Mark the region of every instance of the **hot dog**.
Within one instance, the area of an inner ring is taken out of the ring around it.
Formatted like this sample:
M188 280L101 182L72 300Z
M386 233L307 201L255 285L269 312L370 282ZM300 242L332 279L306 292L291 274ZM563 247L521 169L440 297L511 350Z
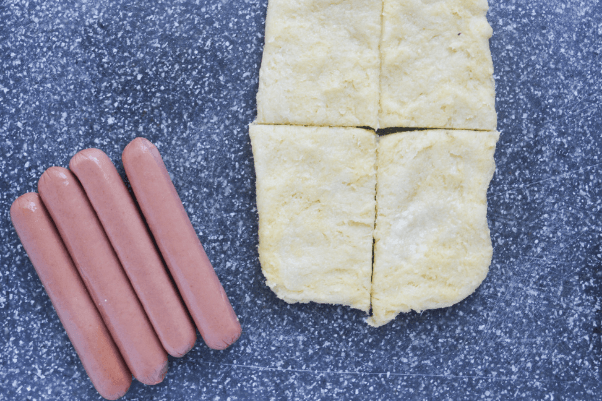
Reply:
M80 151L70 161L69 168L78 178L103 227L163 346L171 356L180 357L187 353L194 345L196 338L196 330L180 298L165 269L164 265L141 216L130 194L115 167L107 155L100 150L91 148Z
M145 384L156 384L162 381L167 371L167 355L161 345L116 255L81 186L74 175L69 170L59 167L51 167L44 172L39 181L38 186L39 193L54 222L86 286L115 342L134 377Z
M11 219L19 237L81 361L96 390L105 398L114 400L126 394L132 380L132 376L82 281L52 221L39 197L36 193L27 193L14 200L10 210Z
M123 164L137 200L166 263L205 343L212 349L225 349L237 340L241 333L241 326L218 278L200 242L171 180L161 157L156 147L145 138L135 138L125 149L122 155Z

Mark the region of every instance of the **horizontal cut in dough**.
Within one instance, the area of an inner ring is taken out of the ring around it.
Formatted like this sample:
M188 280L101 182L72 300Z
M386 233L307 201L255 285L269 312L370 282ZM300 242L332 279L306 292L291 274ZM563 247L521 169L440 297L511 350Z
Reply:
M258 114L256 123L271 124L324 126L363 126L376 128L378 115L378 99L380 64L379 45L381 25L382 0L270 0L266 19L265 44L260 74L257 101Z
M383 13L383 30L381 46L380 109L379 122L381 128L394 127L450 128L459 129L495 130L497 123L495 108L495 89L493 77L493 67L488 40L493 32L485 17L488 7L487 0L384 0Z
M376 136L374 132L355 128L268 126L251 124L250 130L256 173L257 200L259 219L259 259L268 285L278 297L289 303L314 301L320 303L343 304L368 312L370 307L373 233L375 215L376 157Z
M486 277L492 256L492 248L486 216L487 208L486 192L495 169L494 156L495 146L500 134L495 132L455 131L434 130L386 135L379 139L377 159L377 215L375 231L375 248L372 287L372 316L368 321L373 327L389 323L399 312L420 311L451 306L469 296Z

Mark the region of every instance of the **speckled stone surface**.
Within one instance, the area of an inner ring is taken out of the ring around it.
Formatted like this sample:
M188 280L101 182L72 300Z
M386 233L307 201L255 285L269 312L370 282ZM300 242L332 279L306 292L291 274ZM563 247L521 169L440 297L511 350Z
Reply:
M18 195L35 189L39 175L50 165L66 166L71 156L85 147L99 147L111 157L123 175L120 153L128 141L141 134L157 144L194 225L243 325L243 335L235 345L224 352L210 351L201 341L182 359L172 359L165 381L151 388L135 381L124 400L439 399L443 400L508 399L601 399L602 181L602 2L598 0L490 0L489 20L494 30L491 45L496 76L500 139L496 153L497 170L489 191L489 220L495 253L489 276L475 294L452 308L402 315L381 329L368 328L362 313L345 307L312 304L291 306L277 299L265 284L258 262L254 167L247 126L256 116L255 104L267 0L126 1L0 0L0 329L0 400L100 400L86 375L9 221L9 206Z

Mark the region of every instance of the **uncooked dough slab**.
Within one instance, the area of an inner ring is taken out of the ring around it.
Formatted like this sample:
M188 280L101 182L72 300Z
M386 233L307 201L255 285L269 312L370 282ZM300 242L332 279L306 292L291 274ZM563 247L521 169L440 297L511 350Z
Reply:
M257 123L272 124L326 126L363 126L375 128L377 124L380 63L379 46L381 23L382 0L270 0L267 13L264 48L257 99L258 114Z
M250 125L250 130L256 173L257 203L259 218L259 258L268 285L278 297L290 303L312 301L316 302L347 305L367 312L370 308L373 232L375 215L376 157L376 135L372 131L352 128L302 127Z
M381 45L380 117L379 122L381 128L394 127L450 128L461 129L495 130L497 123L495 107L495 89L493 77L493 67L488 40L493 32L485 17L488 7L487 0L384 0L383 17L383 33Z
M464 299L477 288L487 275L492 256L492 248L486 216L487 208L486 192L495 168L494 153L499 134L494 132L453 131L434 130L392 134L379 138L377 161L377 216L375 232L375 255L372 285L372 316L367 322L375 327L392 321L399 312L419 311L450 306Z

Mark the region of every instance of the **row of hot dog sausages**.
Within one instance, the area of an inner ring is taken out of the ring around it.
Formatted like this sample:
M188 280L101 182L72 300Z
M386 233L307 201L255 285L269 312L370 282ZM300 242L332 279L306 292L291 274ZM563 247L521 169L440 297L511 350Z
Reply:
M70 160L69 169L52 167L45 171L38 183L38 193L28 193L15 200L11 208L11 219L26 251L30 258L85 369L98 392L107 399L117 399L126 393L133 377L146 384L156 384L162 381L168 369L167 353L178 358L192 349L196 339L195 324L207 345L215 350L225 349L239 338L242 328L197 236L156 147L145 138L136 138L124 150L122 160L136 199L152 235L148 231L134 201L110 159L99 149L87 149L79 152ZM180 297L163 265L163 258L179 291ZM153 245L153 237L160 251Z

